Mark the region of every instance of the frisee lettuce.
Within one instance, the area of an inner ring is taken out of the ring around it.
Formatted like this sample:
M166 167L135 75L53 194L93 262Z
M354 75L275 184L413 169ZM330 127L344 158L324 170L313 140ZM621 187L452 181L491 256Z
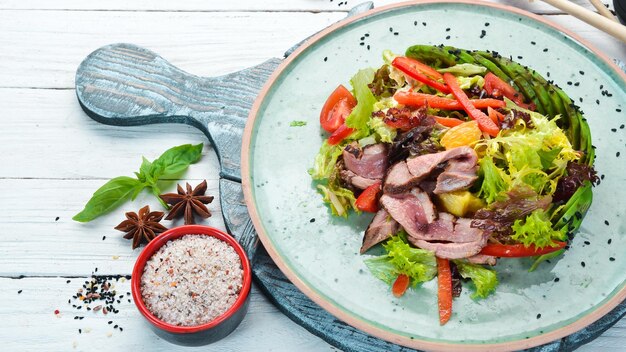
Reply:
M535 112L521 108L511 101L505 98L508 110L516 110L529 114L533 127L527 126L520 118L514 129L503 130L497 137L483 140L477 144L476 149L482 156L479 173L483 178L480 188L480 195L489 203L504 197L506 192L526 185L532 187L535 192L542 195L554 195L559 178L564 175L568 162L578 160L581 154L573 149L563 130L558 127L556 123L558 116L552 119Z
M549 216L543 209L536 209L522 221L523 220L516 220L512 226L513 232L514 232L511 236L512 239L521 243L527 247L531 245L541 248L548 246L556 246L555 241L563 241L567 239L566 228L562 228L558 230L553 229Z
M401 231L386 242L383 246L386 252L386 254L365 260L365 264L374 276L390 285L392 284L399 274L404 274L409 277L412 285L414 286L422 282L428 281L434 278L437 272L436 260L433 252L417 248L411 247L406 240L406 233Z
M471 296L472 299L485 298L490 294L494 292L498 284L497 276L495 270L488 269L480 265L470 263L460 260L454 260L455 263L460 274L463 278L470 279L474 285L475 291Z

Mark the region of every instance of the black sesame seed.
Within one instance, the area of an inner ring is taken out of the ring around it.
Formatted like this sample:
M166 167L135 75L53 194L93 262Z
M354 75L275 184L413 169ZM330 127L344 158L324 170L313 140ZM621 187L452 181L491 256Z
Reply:
M529 42L533 45L536 45L536 42L534 41Z
M548 52L548 48L544 48L543 51L544 52Z
M616 153L616 157L619 157L620 156L620 152L619 151Z
M560 280L560 278L556 277L554 280L554 282L559 282Z
M571 85L574 83L570 81L569 82L568 80L567 85Z
M485 30L481 30L481 34L480 37L481 39L485 37L486 36L486 32Z
M113 323L112 321L108 321L108 323L109 325Z
M523 59L523 56L517 56L517 59L521 59L519 60Z
M416 21L414 21L414 26L417 26L418 22Z
M314 218L312 218L309 220L311 224L312 223L313 223L317 220Z
M607 244L611 245L610 244L612 243L612 239L608 239Z
M117 323L116 326L115 324L113 328L115 329L119 328L118 327Z
M579 101L582 103L583 102L583 98L581 97L580 96Z
M393 33L395 36L399 35L399 32L395 32Z
M537 314L536 318L539 319L541 318L541 314L539 314L541 313Z
M585 262L583 261L580 263L583 268L586 266Z
M595 99L597 100L595 101L597 105L600 105L600 103L599 99Z
M391 27L389 27L389 31L392 32L393 32L393 28Z
M72 280L67 280L66 282L68 285L71 281Z
M613 132L617 132L617 128L611 128L612 133Z
M450 28L446 28L445 31L448 32L451 30Z
M581 70L578 72L582 75L586 74L585 73L585 72Z
M422 23L423 26L427 26L427 23L426 22L422 22Z
M580 84L580 82L576 82L575 84L574 82L574 86L579 86Z
M359 45L364 46L365 44L366 43L363 42L359 43Z
M484 25L487 27L490 25L489 21L488 23L487 21Z
M611 261L615 261L615 258L613 257L609 257L610 262Z
M447 37L446 35L446 40L448 40L452 37L448 35Z
M82 329L78 329L79 334L82 334Z
M625 127L624 123L623 125L622 123L619 128L622 129L626 128Z
M55 219L55 221L57 221L61 218L57 216Z
M369 33L365 33L364 35L365 37L369 37L370 36Z
M21 294L23 290L21 289L16 292L19 294Z
M590 245L590 242L588 241L584 241L584 244L589 245Z
M617 111L615 112L621 112L622 110L618 108L614 109Z

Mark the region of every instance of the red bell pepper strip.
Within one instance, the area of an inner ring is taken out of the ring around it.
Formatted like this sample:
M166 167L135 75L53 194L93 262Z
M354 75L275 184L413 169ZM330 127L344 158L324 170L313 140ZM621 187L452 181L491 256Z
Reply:
M423 93L403 91L399 91L394 95L394 99L400 104L412 106L423 106L427 105L430 107L445 110L465 110L458 100L451 99ZM505 102L501 100L489 98L484 99L472 99L470 101L474 107L479 109L492 107L493 108L501 108L506 106Z
M450 319L452 312L452 277L449 260L436 257L438 272L438 304L440 325L445 325Z
M334 131L328 139L328 143L331 145L335 145L338 144L343 140L352 134L355 130L346 126L344 122L335 132Z
M556 247L547 246L542 248L538 248L533 245L526 247L522 244L507 245L501 244L488 244L481 250L480 254L499 257L525 257L541 255L557 251L565 247L568 244L565 242L555 241Z
M396 57L392 62L392 66L398 69L410 77L414 79L438 90L444 93L449 93L450 89L444 84L435 80L427 75L431 72L425 71L423 67L425 65L416 60L411 59L406 57Z
M465 93L460 87L455 76L449 73L443 73L444 80L457 100L460 102L464 109L472 119L476 120L480 129L486 133L493 137L498 136L499 128L491 119L481 111L473 106L471 102Z
M435 118L436 122L444 126L449 127L455 127L465 122L461 120L456 118L450 118L435 116Z
M504 115L494 109L493 109L490 107L488 107L487 110L488 115L491 120L497 125L499 126L502 121L504 121Z
M405 293L408 288L410 283L410 279L407 275L403 274L400 274L394 282L392 286L392 292L395 297L400 297Z
M500 93L517 104L519 106L526 109L534 110L535 108L534 104L527 104L523 102L523 95L516 90L509 84L501 79L497 76L491 72L490 72L485 75L485 83L483 87L488 94L492 95L495 91Z
M378 201L381 191L381 183L380 181L368 187L360 194L355 203L358 209L365 212L369 212L376 213L379 209Z

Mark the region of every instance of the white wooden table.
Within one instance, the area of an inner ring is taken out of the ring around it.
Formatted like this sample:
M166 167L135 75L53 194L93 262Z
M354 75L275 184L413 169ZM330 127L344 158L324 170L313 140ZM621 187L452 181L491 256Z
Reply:
M205 142L204 158L188 170L185 181L195 184L207 178L210 194L217 196L218 167L214 151L200 132L185 126L158 126L119 128L99 124L88 118L79 107L73 90L75 69L85 56L102 45L118 42L130 42L149 48L188 72L205 76L217 75L249 67L272 57L278 57L294 43L344 17L348 9L361 1L318 0L154 1L113 0L103 1L73 0L0 0L0 277L0 350L86 350L90 349L167 351L184 349L161 340L149 330L132 303L121 302L118 315L76 314L67 301L97 267L97 274L129 274L139 250L132 251L129 242L114 227L123 217L123 211L136 211L146 203L158 208L157 201L146 195L91 223L81 225L71 220L98 187L111 177L130 174L138 168L142 154L152 160L169 147L180 144ZM253 288L249 313L239 328L226 339L201 349L220 351L326 351L335 349L285 317L257 290ZM626 45L591 27L540 2L502 0L501 2L528 9L572 30L594 44L608 55L626 61ZM626 318L599 337L578 350L626 350ZM224 229L217 198L210 206L214 216L203 223ZM117 283L117 291L129 292L129 282ZM114 320L124 331L114 330L107 320ZM84 320L73 320L75 315L85 315ZM377 6L391 1L375 1ZM175 189L173 182L166 191Z

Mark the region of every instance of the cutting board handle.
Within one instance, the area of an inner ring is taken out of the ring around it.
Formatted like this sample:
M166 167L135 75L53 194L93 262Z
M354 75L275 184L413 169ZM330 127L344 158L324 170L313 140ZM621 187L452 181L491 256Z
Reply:
M91 53L78 67L75 80L77 97L83 110L94 120L109 125L126 126L162 123L182 123L195 126L205 133L213 145L220 161L221 169L220 176L233 181L241 182L240 168L241 138L249 111L260 89L281 61L277 59L272 59L253 67L233 73L217 77L201 77L190 74L174 66L152 51L132 44L121 43L104 46Z

